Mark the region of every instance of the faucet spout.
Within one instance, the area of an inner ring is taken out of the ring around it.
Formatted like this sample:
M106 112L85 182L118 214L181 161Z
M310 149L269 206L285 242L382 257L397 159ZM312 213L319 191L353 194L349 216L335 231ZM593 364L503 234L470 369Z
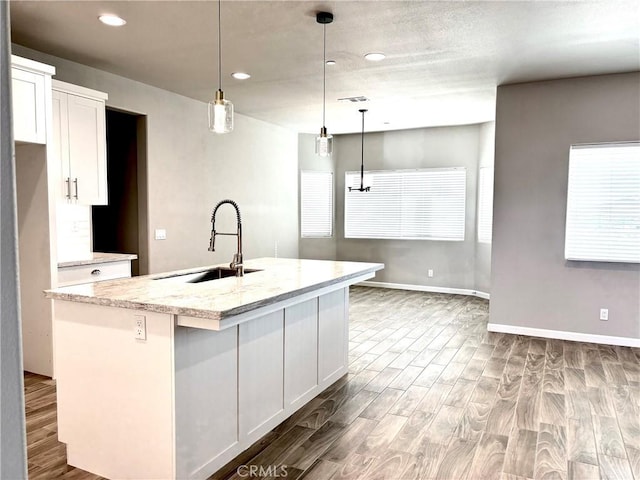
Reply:
M224 235L237 236L237 251L234 255L231 263L230 264L230 268L236 270L236 276L243 276L244 274L242 246L242 227L240 210L236 202L232 200L226 199L219 202L215 207L211 216L212 228L209 247L208 251L215 251L215 239L217 235ZM231 233L217 232L215 228L215 222L217 211L224 204L229 204L233 206L236 212L237 222L237 233Z

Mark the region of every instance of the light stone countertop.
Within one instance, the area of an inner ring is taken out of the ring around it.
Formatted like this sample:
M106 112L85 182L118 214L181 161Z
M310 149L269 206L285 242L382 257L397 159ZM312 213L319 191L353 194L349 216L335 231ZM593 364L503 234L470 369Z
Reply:
M85 259L66 261L58 263L58 268L97 264L100 263L106 263L130 260L135 260L138 258L136 254L116 253L110 253L92 252L91 258Z
M202 267L150 275L70 286L44 291L47 298L171 314L218 320L249 311L325 287L369 274L384 268L384 264L373 263L271 258L244 260L244 268L262 271L247 273L242 277L231 277L199 283L185 283L179 276L205 271L215 266ZM217 266L229 267L227 263Z

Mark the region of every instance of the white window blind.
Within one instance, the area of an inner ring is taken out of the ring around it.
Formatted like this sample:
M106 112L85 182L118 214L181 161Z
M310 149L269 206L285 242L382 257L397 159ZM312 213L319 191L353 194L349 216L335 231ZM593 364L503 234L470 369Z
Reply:
M302 237L332 237L333 212L333 172L307 171L301 171L301 233Z
M479 171L478 206L478 241L482 243L491 243L492 235L493 194L494 171L494 167L481 167Z
M465 222L466 169L462 167L430 169L390 171L366 171L367 183L371 188L370 192L349 191L348 186L360 186L360 172L345 172L345 238L408 239L418 239L460 241L464 240Z
M617 144L573 145L570 150L565 246L565 258L569 260L640 263L640 143L621 143Z

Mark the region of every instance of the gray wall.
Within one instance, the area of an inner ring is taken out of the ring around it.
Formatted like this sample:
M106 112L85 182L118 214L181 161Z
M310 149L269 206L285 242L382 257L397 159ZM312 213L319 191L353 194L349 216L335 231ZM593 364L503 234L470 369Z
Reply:
M300 254L301 258L310 258L381 262L385 263L385 270L377 273L375 281L423 286L477 290L488 293L490 289L491 244L478 244L476 237L477 178L480 166L493 165L495 123L491 122L483 124L370 133L365 133L365 169L402 169L463 166L467 168L467 190L465 242L455 242L402 240L365 240L344 238L344 176L346 171L359 170L361 154L360 134L334 136L334 152L331 159L323 159L314 154L314 135L299 134L299 158L300 170L334 171L335 196L334 235L332 239L300 239ZM434 278L428 278L427 269L434 269Z
M335 154L328 157L321 157L315 154L315 141L316 135L306 134L299 134L298 139L298 158L300 171L326 171L334 173L334 207L336 202L335 177L336 168L335 161ZM335 208L334 210L334 225L332 238L300 238L299 247L300 258L328 260L337 260L337 250L335 216Z
M344 238L344 171L356 171L360 169L361 149L360 134L341 135L337 138L335 155L337 167L336 182L337 199L336 210L337 254L339 260L372 261L385 263L385 269L376 275L375 281L426 286L471 289L475 289L475 260L476 224L475 220L477 173L481 130L479 125L460 126L370 133L365 135L365 169L375 170L465 166L467 170L466 212L465 241L459 242L404 240L368 240ZM427 278L427 269L434 269L434 278Z
M640 338L640 265L615 263L571 262L563 259L569 146L578 143L639 140L640 134L640 73L629 73L503 86L498 88L497 104L491 312L491 323L565 331L636 338ZM609 322L599 321L599 308L609 308Z
M204 103L102 71L15 45L13 53L55 66L57 70L56 79L109 93L108 106L130 112L147 115L147 165L148 197L140 200L148 203L148 250L149 272L157 272L215 263L230 262L236 244L232 238L222 238L215 253L207 252L210 231L210 217L213 206L221 199L232 198L238 203L242 211L245 259L274 255L277 243L278 256L285 257L298 257L298 210L297 133L235 113L235 130L230 134L218 136L209 132L207 126L207 107ZM235 230L233 209L224 207L219 213L220 229ZM152 240L155 228L167 229L167 240Z
M489 293L491 289L491 253L492 243L482 243L478 242L476 237L475 250L475 289L485 293ZM480 129L479 160L478 163L478 176L480 167L489 167L494 165L495 129L495 122L481 124Z
M15 187L15 166L11 120L11 98L9 2L0 2L0 172L0 226L0 310L0 478L27 478L25 419L24 405L18 279L16 188Z

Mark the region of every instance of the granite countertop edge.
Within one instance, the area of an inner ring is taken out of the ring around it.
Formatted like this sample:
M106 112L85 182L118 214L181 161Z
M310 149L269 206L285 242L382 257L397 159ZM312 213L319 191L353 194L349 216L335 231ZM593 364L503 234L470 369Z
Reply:
M109 263L130 260L135 260L139 257L135 254L121 253L112 253L92 252L92 256L91 258L63 261L58 263L58 268L64 268L77 266L92 265L102 263Z
M324 280L308 285L277 293L271 296L235 306L231 308L222 310L184 306L162 304L160 299L152 302L120 298L112 298L58 290L45 290L45 296L49 299L70 301L96 305L186 316L219 321L234 316L242 314L304 294L371 273L384 268L384 264L362 263L363 268L360 270ZM159 278L170 278L175 272L162 274L150 275L150 281ZM199 269L179 270L178 272L182 272ZM134 277L130 280L142 277Z

